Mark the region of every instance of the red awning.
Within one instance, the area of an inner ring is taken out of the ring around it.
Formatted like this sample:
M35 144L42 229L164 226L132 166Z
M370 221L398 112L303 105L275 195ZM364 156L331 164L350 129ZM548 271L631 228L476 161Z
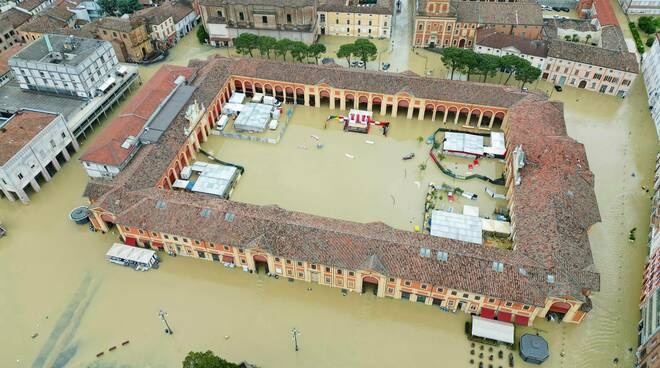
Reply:
M514 323L518 324L519 325L527 326L529 321L529 317L527 316L519 315L515 315L514 319Z
M157 248L160 249L164 249L164 244L161 242L152 242L152 246Z
M562 313L566 313L570 310L571 306L569 303L561 302L556 302L551 305L551 306L549 310L555 312Z
M495 310L490 308L482 307L480 316L486 318L490 319L494 319L495 314Z
M125 239L125 243L126 245L135 246L137 245L137 241L136 238L134 238L126 236Z
M508 312L499 311L497 315L497 320L507 322L511 322L512 316L512 314Z
M230 255L223 255L222 257L222 261L224 262L233 263L234 261L234 257Z

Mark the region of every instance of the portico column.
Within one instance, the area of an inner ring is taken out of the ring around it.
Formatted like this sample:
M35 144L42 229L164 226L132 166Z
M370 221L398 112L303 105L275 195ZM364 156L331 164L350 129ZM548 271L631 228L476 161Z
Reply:
M318 91L317 91L314 96L315 102L315 107L320 108L320 95Z
M418 120L422 120L424 119L425 111L425 107L423 108L420 107L418 118Z
M47 182L51 180L51 176L45 167L42 167L41 170L41 174L42 174L44 178Z
M5 196L6 197L11 201L14 202L15 200L14 196L8 191L3 188L0 188Z
M340 98L340 110L346 110L346 100L344 95L341 95Z
M472 114L470 113L472 112L468 112L468 113L465 124L463 125L466 126L470 126L470 122Z
M304 94L304 106L309 106L309 93L307 89L305 89Z
M437 112L435 109L435 107L432 113L432 117L431 120L434 121L435 121L436 116L436 112Z
M54 157L51 161L51 162L55 168L57 170L55 171L59 171L61 168L61 167L56 157Z
M493 114L490 119L489 125L489 129L492 129L493 123L494 125L495 114Z
M380 110L380 115L385 115L386 113L387 104L385 100L384 99L381 101Z
M67 162L70 160L70 156L66 147L64 147L62 151L61 151L64 157Z
M408 119L412 119L413 117L414 110L414 106L412 103L408 106L406 118Z
M478 128L481 128L482 121L483 117L483 112L482 112L479 117L477 125Z
M22 188L16 190L16 194L23 204L27 204L30 202L29 198L25 192Z
M207 133L205 127L206 126L201 126L202 137L202 141L205 142L206 142L208 138ZM201 142L200 143L201 145Z
M370 98L368 98L368 104L367 109L368 111L372 111L373 107L372 99Z
M36 192L40 192L40 187L35 178L33 178L30 180L30 184L34 191Z
M460 115L460 113L457 109L456 114L454 121L455 126L458 122L459 117Z
M357 98L357 95L355 99L354 97L353 104L353 108L355 109L359 109L359 98Z
M448 110L446 109L445 108L443 120L443 124L445 124L447 121L448 114Z
M75 151L75 152L79 151L80 147L78 142L76 138L72 135L72 145Z
M329 103L330 109L333 110L335 109L335 98L334 93L331 93Z
M392 105L392 111L391 115L392 117L396 117L397 116L398 108L398 104L395 100Z

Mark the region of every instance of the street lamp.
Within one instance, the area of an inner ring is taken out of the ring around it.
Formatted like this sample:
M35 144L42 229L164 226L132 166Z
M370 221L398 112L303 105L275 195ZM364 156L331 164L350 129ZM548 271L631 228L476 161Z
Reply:
M424 76L428 75L427 74L428 58L428 56L421 55L418 51L415 51L415 54L419 56L424 58L425 59L424 72Z
M291 331L294 343L294 347L296 352L299 351L298 342L298 336L300 335L300 331L299 331L294 327Z
M166 319L167 314L165 311L161 310L160 310L158 314L159 317L164 324L165 326L165 333L171 335L173 334L173 332Z

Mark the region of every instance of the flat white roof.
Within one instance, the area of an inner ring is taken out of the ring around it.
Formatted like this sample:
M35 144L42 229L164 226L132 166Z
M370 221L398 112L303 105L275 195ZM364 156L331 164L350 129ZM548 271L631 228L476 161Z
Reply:
M491 219L482 219L482 230L487 232L491 232L505 234L511 234L511 224L508 222Z
M469 242L471 243L482 244L482 223L480 218L474 216L447 212L438 210L433 210L431 218L431 225L430 234L434 236Z
M118 243L114 243L105 255L109 258L110 257L118 258L124 260L131 261L143 264L150 264L151 260L155 253L155 251L151 250L127 245Z
M243 93L238 92L234 92L231 96L229 100L229 103L236 104L242 104L244 101L246 97L247 96Z
M463 214L467 216L474 216L479 217L479 207L475 206L465 205L463 207Z
M484 147L484 151L489 154L498 155L504 155L506 152L504 133L498 132L492 132L490 139L490 146Z
M515 328L513 324L501 321L493 320L476 316L473 316L472 321L472 335L475 336L503 342L510 344L514 344L514 336Z
M447 151L465 153L480 156L484 155L484 137L482 136L470 134L453 132L445 132L444 135L443 150Z
M258 132L264 131L271 118L271 114L273 107L269 105L257 103L250 103L245 105L244 105L243 109L234 122L234 129L239 130Z
M238 171L237 167L206 163L202 166L200 162L195 162L192 167L193 172L194 171L200 172L199 176L195 183L191 189L191 191L220 196L225 196L231 188L231 185Z

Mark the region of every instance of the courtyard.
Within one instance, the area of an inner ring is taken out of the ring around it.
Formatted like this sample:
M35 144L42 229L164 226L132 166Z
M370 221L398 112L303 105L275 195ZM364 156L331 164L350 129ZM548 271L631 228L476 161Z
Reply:
M245 167L245 172L232 195L231 200L263 205L273 204L287 209L323 216L361 222L382 222L399 229L413 231L422 227L425 198L429 182L438 185L446 184L479 195L475 201L458 195L451 203L445 198L437 208L461 213L464 204L478 206L482 217L491 216L496 209L506 207L506 201L496 201L485 193L486 187L497 193L504 193L504 187L477 179L461 180L444 174L429 157L430 144L426 140L440 127L454 125L426 120L406 119L404 113L396 118L374 115L375 120L391 121L387 137L379 127L372 127L368 134L344 132L341 124L334 120L326 121L328 116L343 113L324 106L318 108L286 104L283 109L293 108L293 113L286 132L278 144L261 143L211 135L202 148L221 160ZM444 166L461 175L467 174L472 160L447 155L442 162ZM485 159L483 165L473 168L473 172L496 178L502 175L502 164L493 159ZM414 157L408 160L402 158L413 153Z

